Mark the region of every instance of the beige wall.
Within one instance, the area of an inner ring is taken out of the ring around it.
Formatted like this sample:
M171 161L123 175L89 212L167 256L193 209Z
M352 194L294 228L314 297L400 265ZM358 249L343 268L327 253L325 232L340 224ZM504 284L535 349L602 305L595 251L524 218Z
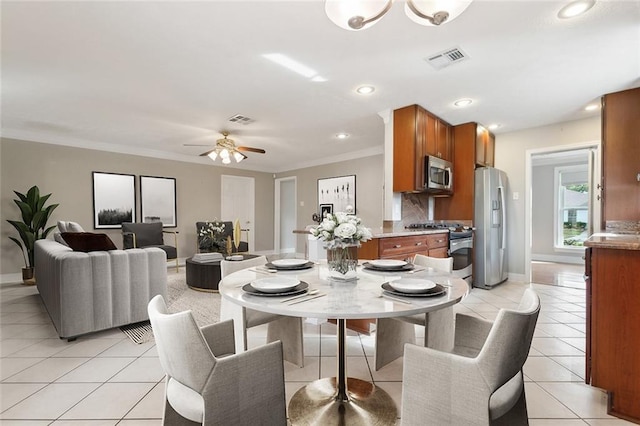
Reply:
M96 171L167 177L176 178L177 192L177 209L179 257L185 258L194 254L196 245L195 221L216 218L230 220L234 218L220 218L221 174L248 176L255 178L256 209L255 240L255 251L269 251L273 249L274 222L274 183L272 174L232 169L222 167L77 148L8 139L1 139L0 143L1 213L0 236L0 274L19 273L24 264L20 250L7 237L16 233L5 219L19 218L19 210L12 201L15 197L13 190L24 192L33 185L37 185L43 194L52 193L50 202L60 204L49 223L54 226L57 220L72 220L80 223L86 231L93 232L92 171ZM107 233L119 248L123 244L119 229L102 229L97 232ZM173 238L169 236L165 241L169 243ZM138 193L138 218L140 210Z
M506 172L508 177L507 206L507 225L508 271L512 274L525 274L525 200L528 188L525 188L526 172L526 151L552 147L572 145L590 142L599 142L601 138L601 118L597 116L588 119L566 122L508 133L504 133L496 135L495 167ZM519 200L513 200L513 192L519 192Z
M297 229L303 229L308 225L313 225L312 214L318 211L317 179L349 175L356 175L356 213L362 220L364 225L370 228L375 232L381 230L383 219L383 186L384 182L383 155L376 155L358 159L295 170L277 174L277 178L296 176L297 186ZM298 236L296 252L304 254L305 236Z

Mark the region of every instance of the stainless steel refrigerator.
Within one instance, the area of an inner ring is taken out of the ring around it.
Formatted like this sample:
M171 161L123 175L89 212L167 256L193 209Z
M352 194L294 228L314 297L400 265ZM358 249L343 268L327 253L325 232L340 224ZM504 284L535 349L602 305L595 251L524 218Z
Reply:
M503 171L490 167L483 167L475 170L475 209L474 216L475 238L475 256L473 268L474 272L473 287L490 288L506 280L507 276L506 223L505 197L506 193L507 177Z

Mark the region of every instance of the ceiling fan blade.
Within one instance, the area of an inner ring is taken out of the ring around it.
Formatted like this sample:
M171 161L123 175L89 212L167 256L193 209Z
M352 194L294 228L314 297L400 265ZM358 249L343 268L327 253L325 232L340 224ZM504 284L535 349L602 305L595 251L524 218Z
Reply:
M212 149L208 151L201 154L198 155L200 156L207 156L211 153L215 151L215 149Z
M239 151L243 151L259 153L263 154L267 152L264 149L248 147L244 146L238 146L235 148Z

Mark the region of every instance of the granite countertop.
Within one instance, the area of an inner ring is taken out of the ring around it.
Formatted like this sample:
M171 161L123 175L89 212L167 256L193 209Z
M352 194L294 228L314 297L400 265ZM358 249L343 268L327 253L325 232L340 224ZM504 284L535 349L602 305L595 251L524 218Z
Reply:
M417 229L413 230L407 229L401 230L384 230L378 233L372 232L374 238L402 237L407 236L419 235L432 234L447 233L450 231L447 229Z
M640 235L630 234L595 233L584 242L585 247L631 250L640 250Z

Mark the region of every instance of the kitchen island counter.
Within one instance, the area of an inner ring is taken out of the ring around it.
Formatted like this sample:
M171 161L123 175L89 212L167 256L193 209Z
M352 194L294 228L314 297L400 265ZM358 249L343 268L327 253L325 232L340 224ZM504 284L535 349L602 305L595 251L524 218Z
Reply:
M584 246L595 248L604 248L626 250L640 250L640 235L632 234L595 233L584 242Z

